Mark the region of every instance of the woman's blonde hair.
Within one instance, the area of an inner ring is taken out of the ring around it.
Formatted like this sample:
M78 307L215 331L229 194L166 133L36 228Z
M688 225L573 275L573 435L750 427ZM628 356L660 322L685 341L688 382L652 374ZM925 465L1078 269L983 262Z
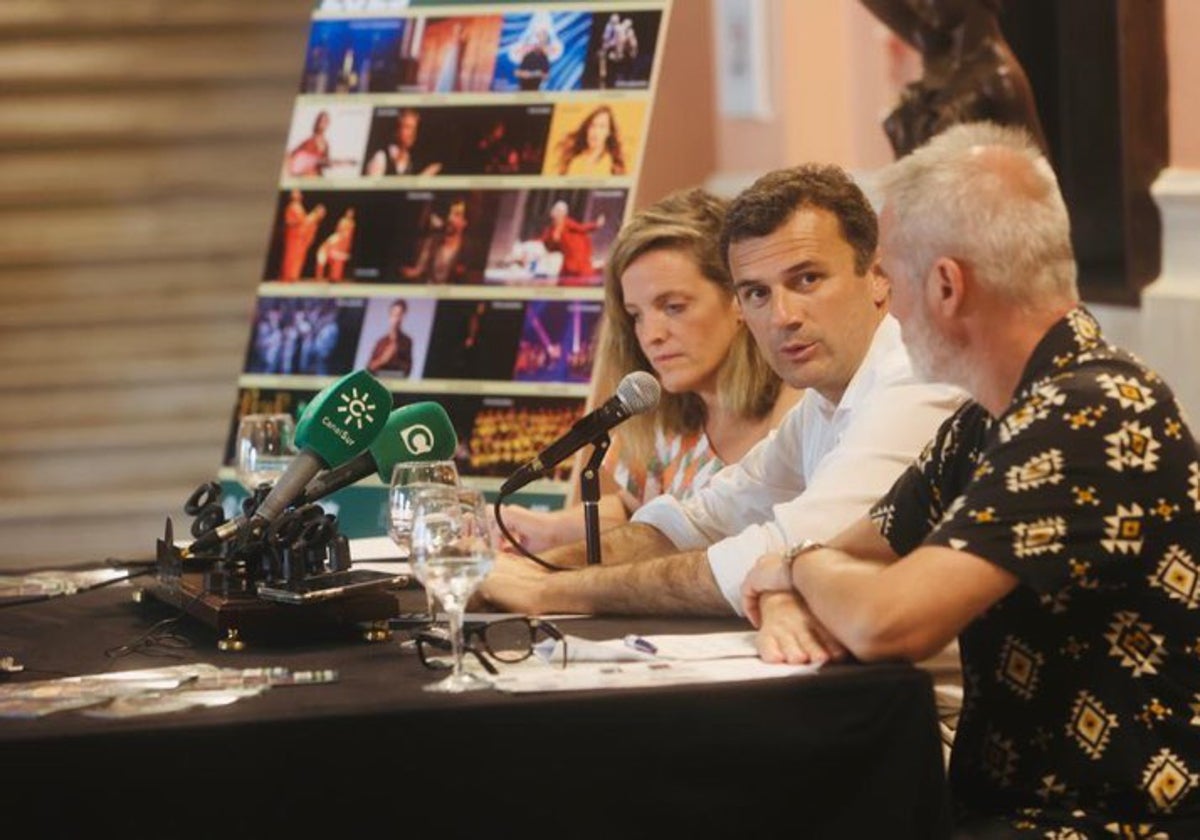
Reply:
M626 311L620 277L638 257L655 250L672 250L689 256L704 277L718 287L731 300L734 295L733 284L720 250L720 234L728 202L702 189L694 188L675 192L639 212L620 230L605 268L605 305L593 382L593 394L607 400L623 377L634 370L655 371L637 341L632 318ZM763 357L748 330L742 323L718 372L717 395L723 405L739 416L758 420L772 412L783 384ZM619 428L623 461L646 464L653 454L656 422L669 434L702 430L706 411L700 396L689 392L675 394L663 392L658 410L632 417Z

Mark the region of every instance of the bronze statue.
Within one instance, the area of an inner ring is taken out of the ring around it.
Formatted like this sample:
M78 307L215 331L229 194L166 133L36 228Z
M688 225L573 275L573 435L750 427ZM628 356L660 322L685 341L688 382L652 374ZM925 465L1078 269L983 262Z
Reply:
M906 86L897 106L882 124L897 158L902 157L945 128L963 122L982 120L1025 127L1044 151L1048 152L1028 78L1003 36L998 19L1001 0L862 0L865 7L894 33L920 53L923 71L920 79Z

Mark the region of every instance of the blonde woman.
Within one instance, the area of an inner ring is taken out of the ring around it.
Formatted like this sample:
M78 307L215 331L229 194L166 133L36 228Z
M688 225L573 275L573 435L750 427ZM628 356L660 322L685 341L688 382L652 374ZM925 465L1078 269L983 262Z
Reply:
M595 394L606 400L623 377L636 369L654 373L663 387L657 411L632 417L613 432L613 441L601 477L600 521L602 529L626 522L633 511L661 492L686 500L726 464L735 462L774 427L801 394L785 385L768 365L744 325L718 245L727 202L699 188L676 192L640 212L620 231L605 270L605 307L593 384ZM509 505L503 509L504 523L525 548L534 551L584 539L584 519L580 504L547 513Z

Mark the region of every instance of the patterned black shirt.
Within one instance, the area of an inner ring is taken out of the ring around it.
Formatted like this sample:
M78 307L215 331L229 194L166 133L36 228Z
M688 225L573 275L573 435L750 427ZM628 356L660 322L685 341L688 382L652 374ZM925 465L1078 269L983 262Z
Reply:
M871 512L874 520L897 554L905 555L923 544L948 547L985 558L1020 578L1018 587L971 623L960 637L965 699L951 759L950 780L955 801L963 815L1001 815L1016 832L1051 838L1160 836L1200 838L1200 461L1197 444L1170 389L1161 378L1128 354L1105 343L1091 314L1078 307L1052 328L1037 346L1006 413L993 420L977 403L969 403L947 420L927 449Z

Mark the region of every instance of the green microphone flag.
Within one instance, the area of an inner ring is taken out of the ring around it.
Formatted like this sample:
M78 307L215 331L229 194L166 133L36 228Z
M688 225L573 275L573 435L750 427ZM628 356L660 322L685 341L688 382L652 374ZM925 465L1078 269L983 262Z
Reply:
M366 449L384 429L391 410L391 395L387 387L366 370L358 370L346 375L318 394L307 406L297 422L295 441L298 450L312 450L327 467L343 463Z

